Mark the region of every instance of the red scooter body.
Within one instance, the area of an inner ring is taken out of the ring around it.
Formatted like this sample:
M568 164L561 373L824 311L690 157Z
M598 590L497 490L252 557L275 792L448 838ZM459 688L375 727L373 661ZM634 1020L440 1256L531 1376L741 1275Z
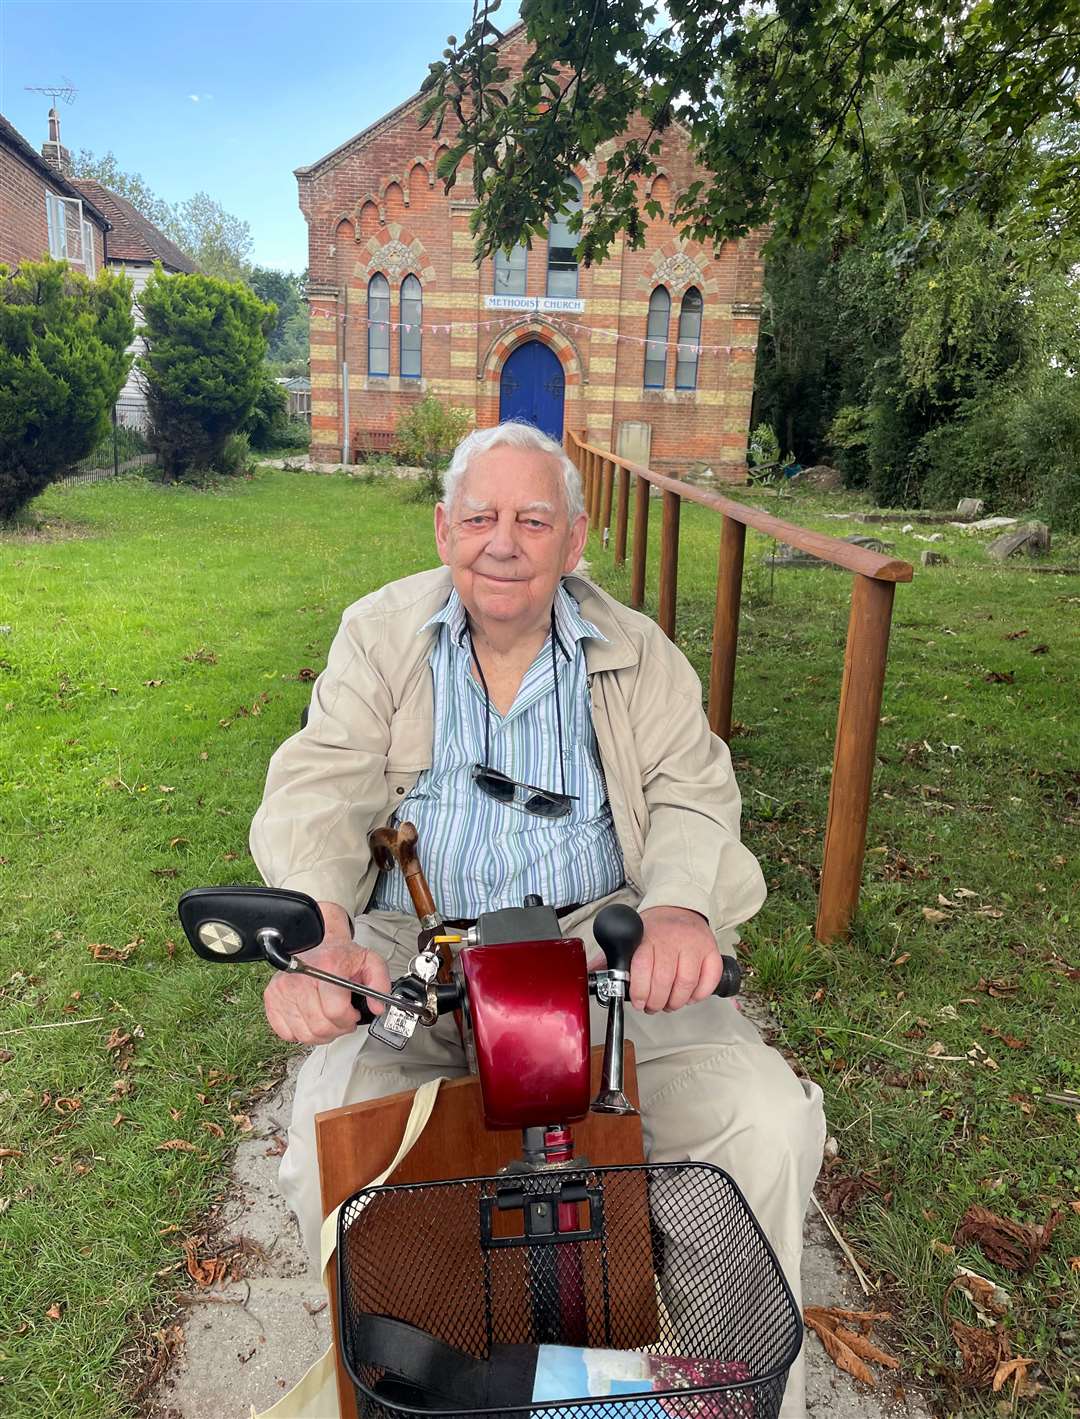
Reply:
M486 1125L490 1128L523 1128L582 1119L590 1108L590 1047L589 994L586 953L580 938L465 946L454 963L466 986L463 1033L471 1064L480 1080Z

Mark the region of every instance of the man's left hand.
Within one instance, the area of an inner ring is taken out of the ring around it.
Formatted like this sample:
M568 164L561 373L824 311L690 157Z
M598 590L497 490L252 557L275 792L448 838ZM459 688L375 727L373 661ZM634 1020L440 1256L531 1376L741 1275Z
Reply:
M640 912L646 932L631 962L630 1000L634 1006L649 1013L677 1010L689 1003L703 1000L714 992L721 979L723 960L714 935L706 919L696 912L679 907L659 906Z

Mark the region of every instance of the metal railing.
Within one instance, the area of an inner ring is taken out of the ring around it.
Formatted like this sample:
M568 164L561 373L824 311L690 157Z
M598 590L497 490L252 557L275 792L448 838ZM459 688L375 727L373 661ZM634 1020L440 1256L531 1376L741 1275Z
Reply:
M145 436L148 420L145 402L139 397L121 395L112 411L110 427L105 437L96 448L69 469L67 473L56 481L62 486L74 486L114 477L135 467L152 464L155 460L147 445Z
M588 443L585 437L568 430L563 443L581 475L591 525L598 530L610 528L614 503L614 560L617 567L626 561L631 481L634 485L634 522L631 558L631 605L640 609L644 600L651 486L662 491L658 624L672 640L675 635L680 511L683 499L697 503L721 514L718 565L707 712L712 730L726 740L730 739L746 529L750 527L854 576L840 697L815 930L817 938L826 943L846 935L857 906L865 849L872 782L895 585L912 580L913 567L908 563L784 521L764 511L645 468Z

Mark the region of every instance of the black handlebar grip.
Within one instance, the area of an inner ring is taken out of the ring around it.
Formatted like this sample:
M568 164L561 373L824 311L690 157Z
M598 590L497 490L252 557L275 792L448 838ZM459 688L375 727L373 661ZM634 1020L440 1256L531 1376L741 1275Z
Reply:
M629 972L633 955L641 941L644 933L644 925L638 913L626 904L612 904L602 909L596 918L593 928L594 936L598 945L603 952L609 970Z
M737 995L741 989L742 973L741 968L736 958L728 955L722 956L723 968L721 980L713 994L719 997L732 997Z
M353 1007L359 1011L359 1025L371 1024L377 1017L368 1005L366 997L356 992L352 992L351 999Z

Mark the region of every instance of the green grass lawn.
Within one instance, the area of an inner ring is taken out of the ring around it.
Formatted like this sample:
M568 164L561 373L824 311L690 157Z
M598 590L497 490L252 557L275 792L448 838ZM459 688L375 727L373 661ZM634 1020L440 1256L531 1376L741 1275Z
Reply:
M184 1278L180 1245L219 1188L249 1100L274 1076L284 1052L263 1024L259 968L214 970L196 961L181 937L174 902L187 886L256 880L245 842L272 749L293 730L345 605L383 581L434 563L429 512L398 485L265 472L219 492L162 489L137 479L48 493L35 508L62 523L53 537L0 537L0 893L4 906L0 994L0 1411L9 1419L132 1415L139 1408L124 1380L124 1356ZM852 944L825 952L810 944L850 581L843 573L765 570L766 542L750 535L735 713L743 728L733 743L744 791L747 838L764 863L771 898L745 935L758 986L772 997L791 1056L823 1083L839 1152L832 1178L855 1178L840 1227L885 1292L908 1378L934 1378L949 1412L990 1415L999 1399L953 1389L956 1351L939 1307L957 1262L1003 1282L1014 1300L1007 1326L1014 1354L1034 1357L1042 1393L1020 1405L1037 1416L1072 1415L1077 1401L1080 1223L1080 1109L1080 981L1077 825L1080 821L1080 580L988 564L980 538L953 532L934 546L951 558L898 591L862 912ZM1065 1215L1035 1270L1019 1279L966 1244L948 1253L957 1221L971 1201L1029 1223ZM684 649L706 669L718 524L711 513L684 508L678 628ZM791 520L838 533L875 530L913 561L922 545L910 534L825 519L825 511L855 509L851 497L755 497ZM628 578L595 543L589 552L596 577L624 595ZM953 1293L948 1316L974 1324L971 1306ZM1080 561L1076 546L1055 548L1052 561Z

